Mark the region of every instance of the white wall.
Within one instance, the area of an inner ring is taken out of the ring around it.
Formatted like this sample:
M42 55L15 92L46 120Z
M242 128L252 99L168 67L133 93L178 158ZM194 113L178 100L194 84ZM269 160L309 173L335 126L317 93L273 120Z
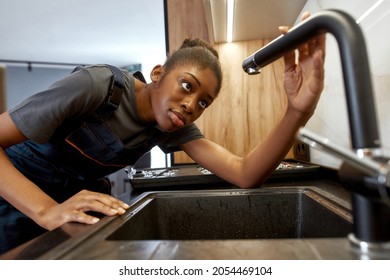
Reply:
M376 101L377 114L379 125L380 135L384 152L388 157L390 150L390 116L387 112L390 108L390 40L388 28L390 25L390 0L384 0L378 7L359 24L365 36L372 77ZM327 48L325 66L325 88L315 114L307 125L307 128L328 138L333 141L346 147L350 147L350 138L344 90L339 53L336 41L332 35L327 35ZM309 11L313 14L321 10L328 9L337 9L345 11L357 19L368 9L375 4L377 0L309 0L302 11ZM340 161L322 152L311 149L311 156L312 162L329 167L338 168L340 164Z
M7 78L7 106L6 104L7 109L11 109L26 98L36 93L46 89L53 83L71 72L74 67L67 67L39 66L33 65L29 71L27 64L11 64L6 66Z

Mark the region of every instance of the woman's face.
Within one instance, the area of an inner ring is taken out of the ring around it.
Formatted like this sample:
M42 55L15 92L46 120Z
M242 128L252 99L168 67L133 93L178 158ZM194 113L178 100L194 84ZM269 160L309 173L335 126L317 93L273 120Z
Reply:
M209 69L200 69L195 66L186 65L184 66L178 66L165 75L161 73L152 79L157 83L156 91L152 94L152 105L155 118L158 124L164 131L171 132L190 124L200 117L204 111L213 101L216 97L217 80L213 72Z

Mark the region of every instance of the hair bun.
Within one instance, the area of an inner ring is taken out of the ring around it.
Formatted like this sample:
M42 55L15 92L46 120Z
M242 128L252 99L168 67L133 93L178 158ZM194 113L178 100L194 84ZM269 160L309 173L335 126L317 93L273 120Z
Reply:
M196 47L201 47L206 49L212 53L215 57L219 59L219 56L217 51L207 42L203 40L198 38L194 39L186 38L183 42L180 48L180 49Z

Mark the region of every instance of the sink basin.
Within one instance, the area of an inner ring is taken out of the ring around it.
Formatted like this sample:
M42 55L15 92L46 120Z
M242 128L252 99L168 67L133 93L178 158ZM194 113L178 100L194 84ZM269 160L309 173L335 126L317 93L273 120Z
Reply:
M340 186L316 181L316 188L311 185L299 186L274 186L270 185L255 189L248 190L230 189L145 192L130 199L130 208L124 215L104 218L95 225L84 225L76 223L70 223L47 233L25 245L10 252L5 258L28 259L136 259L277 259L355 259L361 257L350 248L347 236L352 230L351 205L348 192L341 191Z
M231 190L197 191L193 192L185 191L150 192L146 193L133 204L124 223L108 236L106 240L190 240L245 239L314 238L345 237L352 231L352 218L351 211L336 201L332 195L315 187L274 187L269 188L250 190Z

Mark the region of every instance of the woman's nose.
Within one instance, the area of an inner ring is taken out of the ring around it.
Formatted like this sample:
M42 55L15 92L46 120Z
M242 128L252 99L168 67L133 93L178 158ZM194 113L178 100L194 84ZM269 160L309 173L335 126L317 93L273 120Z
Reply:
M192 96L189 96L184 99L183 100L181 105L185 112L189 114L192 114L194 112L196 104L196 98Z

